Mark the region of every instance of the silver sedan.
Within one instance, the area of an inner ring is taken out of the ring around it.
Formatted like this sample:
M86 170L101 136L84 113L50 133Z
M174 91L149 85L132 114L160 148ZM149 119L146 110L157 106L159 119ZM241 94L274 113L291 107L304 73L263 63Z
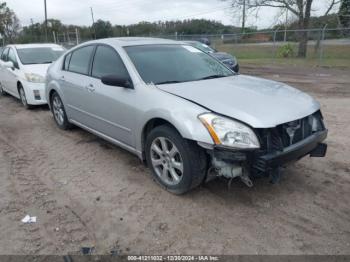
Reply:
M215 58L188 44L174 41L148 38L111 38L84 43L68 51L49 68L46 81L46 97L58 127L62 129L68 129L75 125L95 134L135 154L149 166L156 180L169 191L176 194L182 194L207 181L219 176L230 179L239 178L248 186L253 186L253 178L267 176L273 181L277 181L282 167L306 155L322 157L326 154L327 145L322 142L327 135L319 104L310 96L284 84L263 79L236 74Z

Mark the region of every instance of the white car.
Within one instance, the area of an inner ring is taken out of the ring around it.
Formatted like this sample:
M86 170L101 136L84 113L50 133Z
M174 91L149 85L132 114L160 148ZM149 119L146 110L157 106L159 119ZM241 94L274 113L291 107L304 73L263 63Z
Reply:
M0 70L0 95L7 93L15 97L20 99L22 103L26 108L30 108L35 105L47 104L45 93L45 79L47 70L51 63L61 56L65 49L61 46L54 44L25 44L21 45L9 45L4 48L1 53Z

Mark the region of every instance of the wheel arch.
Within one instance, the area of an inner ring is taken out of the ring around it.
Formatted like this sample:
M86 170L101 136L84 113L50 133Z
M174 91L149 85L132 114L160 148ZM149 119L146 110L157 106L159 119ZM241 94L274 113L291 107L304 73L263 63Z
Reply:
M18 94L19 96L19 90L21 86L23 89L23 85L22 84L18 79L17 84L17 88Z
M176 128L176 126L169 121L161 117L155 117L153 118L148 120L144 125L142 129L141 136L141 142L142 156L142 160L145 161L145 149L146 139L149 133L155 128L162 125L167 125L171 127L181 135L182 135L178 128Z
M52 97L54 93L58 93L55 89L51 89L49 92L48 96L49 100L48 98L48 103L51 109L51 103Z

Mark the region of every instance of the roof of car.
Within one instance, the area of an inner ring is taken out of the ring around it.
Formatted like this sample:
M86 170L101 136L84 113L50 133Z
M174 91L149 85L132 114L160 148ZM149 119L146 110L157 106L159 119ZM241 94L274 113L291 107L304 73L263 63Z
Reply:
M18 44L10 45L8 46L12 46L18 49L29 48L37 48L44 47L53 48L62 47L56 44L46 43L39 43L37 44Z
M108 38L91 41L88 43L103 43L111 45L115 45L124 47L125 46L149 45L156 44L183 44L183 42L176 41L172 40L158 38L138 37L121 37L119 38Z

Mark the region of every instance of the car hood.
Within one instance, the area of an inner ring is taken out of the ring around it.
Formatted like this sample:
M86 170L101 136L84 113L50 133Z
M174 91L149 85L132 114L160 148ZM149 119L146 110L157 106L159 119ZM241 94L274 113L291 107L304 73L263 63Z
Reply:
M217 113L242 121L255 128L268 128L277 126L277 125L299 119L316 112L320 107L318 102L308 95L300 91L285 84L269 80L249 76L239 75L235 76L208 80L187 82L176 84L157 85L159 89L191 101Z
M47 72L48 67L52 64L50 63L46 64L39 64L23 65L25 73L32 73L37 74L43 77L45 77Z

